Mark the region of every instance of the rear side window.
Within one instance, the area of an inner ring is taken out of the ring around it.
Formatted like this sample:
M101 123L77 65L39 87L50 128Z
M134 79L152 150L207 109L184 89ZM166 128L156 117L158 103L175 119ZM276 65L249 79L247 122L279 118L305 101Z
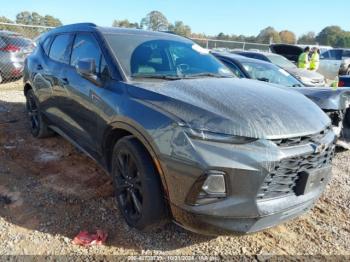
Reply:
M72 52L71 59L71 65L74 66L78 63L79 60L86 59L91 59L95 61L95 64L98 71L99 71L100 64L101 60L101 52L98 44L96 40L93 35L86 33L83 34L78 34L75 39ZM100 72L95 72L98 73Z
M342 58L342 50L331 50L329 51L330 57L330 59L333 60L341 60Z
M49 53L50 48L51 44L52 37L48 37L43 41L42 46L43 48L45 53L48 55Z
M49 56L52 60L57 61L63 63L69 64L70 45L71 41L71 35L67 34L63 34L61 35L57 35L54 40L52 44L50 49Z
M344 50L343 53L342 57L345 58L350 58L350 50Z
M329 59L330 57L329 51L326 52L321 55L321 58L325 59Z

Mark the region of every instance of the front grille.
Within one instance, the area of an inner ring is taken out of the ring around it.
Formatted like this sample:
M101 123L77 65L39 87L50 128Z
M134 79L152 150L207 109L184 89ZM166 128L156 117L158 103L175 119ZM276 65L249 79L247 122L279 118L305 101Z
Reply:
M291 138L282 139L278 139L270 140L273 142L278 146L281 147L287 147L303 145L310 143L316 143L326 135L333 129L329 126L324 130L316 134L304 136L295 137Z
M289 195L297 195L297 188L299 188L299 183L304 183L301 177L305 172L307 173L330 165L334 156L335 149L335 145L333 144L320 153L315 153L297 156L283 159L275 165L274 169L266 177L258 193L257 198L260 199L268 199L282 197ZM292 138L276 140L272 140L279 146L282 147L295 146L310 143L316 143L322 139L327 133L331 131L331 127L314 135Z

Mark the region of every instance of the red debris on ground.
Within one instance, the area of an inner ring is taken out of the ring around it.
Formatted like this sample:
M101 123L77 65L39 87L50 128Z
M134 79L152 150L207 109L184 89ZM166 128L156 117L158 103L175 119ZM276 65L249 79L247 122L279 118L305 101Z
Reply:
M101 230L97 230L95 234L91 234L87 231L82 231L73 239L72 243L76 245L87 246L98 245L102 245L105 243L108 236L109 235Z

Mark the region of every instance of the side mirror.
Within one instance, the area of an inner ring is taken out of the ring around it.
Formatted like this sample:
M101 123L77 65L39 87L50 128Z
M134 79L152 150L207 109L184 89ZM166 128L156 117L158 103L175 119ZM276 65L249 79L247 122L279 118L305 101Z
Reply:
M81 59L83 60L79 60L76 65L76 69L79 74L85 78L97 84L98 84L98 78L96 74L96 64L94 60L92 59Z

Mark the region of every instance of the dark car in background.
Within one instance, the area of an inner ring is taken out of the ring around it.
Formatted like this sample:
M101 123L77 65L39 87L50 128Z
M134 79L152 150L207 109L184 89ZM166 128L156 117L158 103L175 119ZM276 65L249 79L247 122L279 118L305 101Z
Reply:
M171 34L139 30L99 27L93 24L78 24L57 28L42 36L36 49L26 60L24 75L24 87L32 134L36 137L45 137L55 132L60 134L97 161L113 178L116 197L122 214L129 225L141 229L147 229L169 218L186 229L205 234L243 233L259 231L295 217L310 209L323 191L329 179L336 138L329 119L318 106L302 95L266 84L234 77L230 70L207 51L188 39Z
M8 31L0 31L0 83L4 80L20 78L22 76L24 63L25 58L33 51L34 47L34 42L28 39L17 33Z
M311 87L324 87L326 84L325 77L319 73L303 69L298 68L295 64L290 61L283 56L277 54L265 52L241 51L234 51L234 53L247 57L264 61L272 63L284 69L302 82L304 86Z
M249 58L234 54L219 52L212 52L219 59L237 76L241 78L245 78L267 82L273 84L279 85L283 87L287 87L305 95L319 106L332 120L333 129L339 138L337 142L338 145L346 149L350 149L350 122L348 118L350 114L350 88L337 89L335 90L328 88L316 88L305 87L300 81L283 69L271 63Z

